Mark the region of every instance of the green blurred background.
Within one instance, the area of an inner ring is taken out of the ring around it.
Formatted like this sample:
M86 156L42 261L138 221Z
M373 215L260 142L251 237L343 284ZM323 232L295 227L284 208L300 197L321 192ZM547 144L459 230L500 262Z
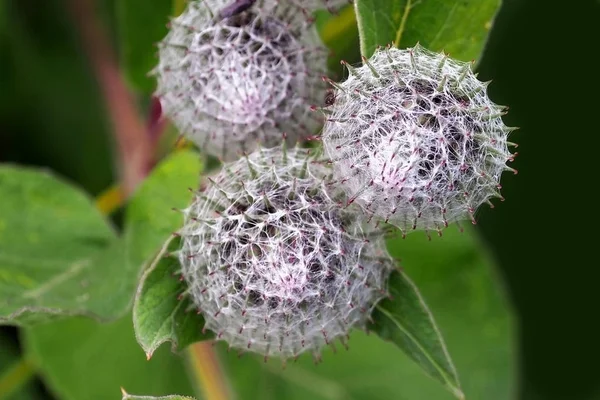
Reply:
M522 128L511 138L520 144L515 166L520 171L516 177L508 176L503 180L505 202L492 211L485 210L480 213L478 229L488 242L499 262L502 277L517 313L520 373L519 398L523 400L552 399L576 400L600 399L600 327L599 264L593 251L596 238L596 200L594 187L600 183L596 161L600 132L600 2L596 0L578 1L505 0L494 25L479 70L481 80L493 79L489 94L495 102L511 106L505 122ZM0 0L0 161L46 166L69 178L93 194L99 194L116 180L109 124L99 91L70 20L65 14L62 0ZM14 328L0 327L0 359L18 351L17 333ZM114 34L116 0L99 2L104 21ZM30 390L44 391L40 382Z

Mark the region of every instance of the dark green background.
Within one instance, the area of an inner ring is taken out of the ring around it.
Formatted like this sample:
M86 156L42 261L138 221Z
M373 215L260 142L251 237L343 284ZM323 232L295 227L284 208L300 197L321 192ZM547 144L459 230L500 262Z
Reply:
M484 210L479 217L479 229L488 240L495 253L516 311L521 330L519 336L521 376L520 400L551 399L579 400L600 399L600 326L598 322L600 301L600 271L597 253L598 228L596 187L600 184L598 160L600 125L600 0L575 1L506 0L497 18L479 68L481 80L494 79L489 91L493 101L511 106L505 122L522 128L511 138L520 144L515 165L520 174L503 178L505 202L492 211ZM63 13L61 0L5 0L0 3L0 160L48 166L79 183L94 195L114 181L109 128L99 94L76 37ZM114 8L107 0L102 11L107 21L114 20L108 11ZM0 334L14 338L14 330L2 328Z
M489 92L495 101L511 106L506 123L522 127L512 138L521 145L515 165L520 174L503 180L506 202L491 212L481 213L481 230L494 248L516 308L521 328L522 400L600 398L600 358L599 290L598 245L596 188L600 182L597 152L600 133L598 118L600 114L600 1L565 1L505 0L488 44L480 70L482 79L494 79Z

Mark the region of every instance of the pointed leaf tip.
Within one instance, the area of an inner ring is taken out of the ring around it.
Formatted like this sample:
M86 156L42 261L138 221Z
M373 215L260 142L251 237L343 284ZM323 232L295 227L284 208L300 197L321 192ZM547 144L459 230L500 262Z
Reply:
M133 323L137 341L145 352L149 361L155 351L162 343L171 342L174 349L182 349L192 343L212 337L211 333L202 333L197 328L204 325L204 320L201 314L185 312L193 306L188 296L181 296L186 284L179 279L165 279L166 276L176 276L179 272L179 261L173 257L165 257L165 254L180 248L180 237L171 237L163 246L161 250L149 264L148 268L142 277L136 295L133 310Z
M368 327L383 339L390 341L396 345L409 357L414 361L429 375L440 382L460 399L464 398L454 365L451 359L440 331L430 311L416 286L404 272L396 271L391 274L389 285L389 292L393 299L383 299L376 307L372 315L373 321Z

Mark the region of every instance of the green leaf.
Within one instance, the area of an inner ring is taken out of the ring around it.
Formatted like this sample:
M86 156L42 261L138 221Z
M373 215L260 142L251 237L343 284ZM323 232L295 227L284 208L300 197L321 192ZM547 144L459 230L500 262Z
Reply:
M505 302L493 270L493 265L471 231L461 234L452 227L444 231L443 237L429 242L425 236L415 233L403 239L389 241L389 249L395 257L401 257L404 270L414 281L427 301L446 342L450 354L460 374L462 391L467 399L506 400L514 396L514 370L511 314ZM275 359L264 364L261 356L245 355L238 359L236 352L227 352L227 346L222 343L217 346L234 390L245 399L328 400L347 399L364 400L453 400L453 394L426 375L421 368L395 345L374 334L367 335L357 331L350 334L349 352L338 346L337 355L330 350L324 351L323 362L315 366L310 355L303 355L295 362L289 362L284 370L280 367L280 361Z
M126 212L125 230L122 240L117 240L111 227L87 196L66 183L48 174L35 170L8 166L0 167L0 196L3 202L0 212L0 290L4 295L0 302L0 322L25 325L47 320L51 315L55 318L61 315L86 315L105 320L117 318L129 309L142 267L182 222L182 214L172 211L173 207L185 208L191 196L188 187L198 187L200 164L198 155L190 151L183 151L170 156L157 166L133 196Z
M186 288L178 278L180 268L178 260L173 257L164 257L170 240L169 240L147 270L141 280L134 303L133 316L133 322L137 340L149 358L162 343L169 341L173 342L173 350L182 349L191 343L214 337L212 333L201 334L204 323L203 317L196 312L188 297L180 297ZM175 239L173 248L179 248L179 240Z
M123 391L123 395L122 400L195 400L194 398L176 395L164 396L159 397L143 396L139 396L131 395Z
M489 31L500 4L500 0L458 0L454 1L438 0L355 0L355 5L361 45L361 53L367 58L371 56L378 45L383 46L393 43L400 48L412 47L418 42L425 47L433 51L446 51L455 59L470 60L479 57L483 49Z
M191 151L181 151L168 156L155 168L133 195L126 209L124 232L121 240L94 259L93 268L103 276L103 287L90 288L98 292L97 297L103 299L94 313L104 319L112 319L121 316L130 309L142 269L171 234L179 228L183 220L181 214L172 209L186 207L191 198L190 187L197 187L200 175L200 163L198 154Z
M451 360L440 332L425 302L417 288L404 272L396 271L391 274L389 285L389 291L392 298L381 301L376 307L372 315L373 321L369 327L381 337L394 343L423 368L425 372L442 383L459 399L464 398L455 368Z
M115 242L115 234L111 226L97 210L89 197L76 188L44 171L13 166L0 166L0 198L2 202L0 209L0 312L0 324L7 323L15 324L46 320L49 316L63 314L88 314L97 309L104 298L88 291L89 287L96 286L104 290L104 296L111 291L105 281L107 272L93 268L93 258Z
M73 318L25 329L23 340L27 355L37 366L47 386L56 397L62 400L112 400L118 398L121 387L157 396L173 393L194 394L188 379L183 359L172 353L166 348L157 351L149 362L135 341L130 317L127 316L108 324L101 324L91 320L79 318Z
M145 94L151 93L155 87L155 80L147 75L155 67L158 61L156 57L156 43L163 39L168 31L166 26L173 9L173 0L160 0L154 1L150 4L145 0L119 0L117 4L121 58L122 67L130 84L137 90Z
M340 61L341 59L353 64L360 60L359 39L355 15L353 7L349 6L342 9L338 14L332 14L324 10L316 12L316 25L321 38L325 44L331 51L328 61L328 67L331 79L341 79L344 75L344 69Z
M397 239L389 243L390 252L396 257L401 258L404 269L411 277L426 299L446 342L447 347L461 379L462 390L466 398L506 399L512 396L515 371L514 367L512 337L512 310L508 307L492 260L474 230L467 229L462 234L454 226L444 231L443 237L429 242L425 235L413 234L404 239Z
M173 210L187 207L192 197L190 188L197 189L199 185L201 168L200 157L195 151L179 151L166 158L143 183L127 208L124 237L127 251L127 263L139 266L148 261L160 248L167 238L180 228L183 223L183 215Z

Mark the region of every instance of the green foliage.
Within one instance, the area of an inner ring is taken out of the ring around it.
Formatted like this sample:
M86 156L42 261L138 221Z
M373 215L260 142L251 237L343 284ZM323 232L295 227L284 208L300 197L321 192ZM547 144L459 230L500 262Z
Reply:
M432 243L423 236L414 233L406 239L390 241L390 249L393 253L402 254L406 271L414 275L425 296L432 299L431 308L439 318L439 330L435 325L422 297L404 274L395 273L390 283L393 300L383 301L373 314L372 331L399 347L394 347L373 335L367 336L360 332L351 334L348 353L338 344L338 354L334 356L332 351L325 351L322 364L315 366L308 354L282 370L277 359L264 364L260 356L246 355L239 359L235 352L225 352L225 345L220 346L227 372L237 393L249 399L260 398L320 399L353 398L364 399L413 398L441 399L462 398L457 377L439 332L443 332L449 343L448 349L457 362L466 398L507 399L511 392L512 360L510 341L510 322L501 295L493 283L494 277L490 274L491 264L470 232L461 234L453 227ZM134 311L134 319L139 341L147 352L167 340L178 342L180 348L191 341L204 339L199 328L203 325L195 312L183 313L176 296L182 291L178 281L171 275L179 269L166 258L147 271L139 290ZM450 391L445 391L441 385L434 385L420 368L444 384ZM197 325L188 322L198 317ZM140 341L140 330L146 336Z
M199 156L195 151L180 151L169 156L156 167L134 195L127 209L125 227L123 235L127 254L126 263L137 268L150 259L172 233L178 230L183 220L182 214L173 210L187 207L191 197L190 188L197 188L200 181L201 166ZM132 294L137 283L130 287Z
M172 341L174 348L182 348L193 342L211 337L212 334L203 335L200 330L204 325L203 319L195 313L195 306L183 295L185 288L176 278L180 270L177 260L164 257L171 240L165 244L142 278L135 301L133 313L134 324L137 340L149 357L158 346L166 341ZM462 397L457 376L440 333L423 299L417 289L403 273L395 273L390 283L390 290L393 298L382 303L374 317L373 329L387 339L391 340L396 344L431 375L448 387L458 398ZM170 250L179 250L179 240L174 240Z
M238 394L244 394L244 399L279 399L300 400L304 399L327 400L344 399L363 400L413 399L450 400L454 398L452 394L423 374L419 367L405 356L397 347L383 341L375 335L366 335L361 332L353 332L349 341L349 351L337 345L337 355L331 349L323 354L323 362L318 365L314 364L309 355L302 356L296 362L288 363L283 369L278 360L270 360L266 363L259 357L245 355L240 358L234 353L226 353L224 346L220 347L221 353L227 367L226 370L234 388Z
M156 395L175 393L192 394L192 389L187 377L183 360L165 348L155 353L149 362L135 341L130 317L126 316L112 323L104 324L81 318L73 318L38 326L25 330L23 339L27 356L36 364L51 392L61 400L112 400L118 398L120 386L136 391Z
M434 299L434 314L439 313L440 329L449 339L449 350L457 360L466 395L498 400L508 394L510 375L509 326L502 300L492 287L485 256L471 236L447 230L441 239L429 243L418 233L390 243L390 249L403 257L408 273L415 274L417 282L429 299ZM429 383L412 361L373 336L369 337L356 333L350 342L351 351L332 358L330 354L325 354L325 362L314 370L310 360L303 359L283 372L269 364L257 363L255 356L246 357L240 363L227 358L228 370L233 373L236 389L241 393L263 395L264 385L247 386L237 376L256 375L255 381L281 382L273 386L286 396L314 395L309 381L317 377L325 383L324 399L349 394L360 399L363 388L353 388L356 370L366 375L365 366L385 366L385 379L376 374L369 379L380 383L381 397L428 393L428 399L448 398L447 394ZM159 166L139 190L130 204L126 219L125 236L131 250L125 252L131 260L141 261L156 251L159 244L177 228L181 215L168 209L170 204L184 206L190 193L184 187L197 184L200 168L195 154L185 152L174 155ZM394 300L383 301L374 313L372 329L382 337L395 343L430 374L442 381L460 396L455 374L433 320L416 289L403 274L395 273L390 288ZM134 318L138 339L147 353L151 354L163 342L169 340L181 348L194 341L206 338L201 333L202 319L194 311L186 313L189 303L176 299L182 290L180 282L172 276L179 268L170 258L163 258L161 251L145 273L137 294ZM90 351L109 350L127 335L131 335L129 345L115 346L118 354L131 353L131 359L144 356L131 343L133 337L127 317L109 325L102 325L77 319L52 323L27 331L27 348L54 390L70 398L85 398L88 387L69 377L78 369L60 362L61 343L49 344L53 337L65 336L64 345L76 350L83 346L81 359L94 356ZM112 382L112 374L101 373L103 367L99 364L97 373L107 390L122 385L133 386L127 381ZM36 172L33 176L57 186L55 179ZM89 351L84 344L100 341L105 345ZM61 190L42 186L41 193L62 194ZM406 377L406 382L396 389L392 377ZM162 363L160 354L167 354L164 349L152 358L153 365ZM52 204L72 204L62 196ZM137 385L136 390L146 393L151 392L148 387ZM162 394L170 391L160 385L155 393ZM69 185L57 184L69 193L73 190ZM81 202L90 208L92 203L83 196ZM453 339L463 343L453 348ZM480 327L486 326L491 330L481 332ZM106 365L113 362L107 353ZM20 193L12 188L5 193ZM147 381L161 382L151 376ZM78 207L68 206L71 213ZM26 179L17 179L22 183L30 182Z
M3 165L0 169L0 196L2 203L0 210L0 301L0 323L21 323L47 320L49 316L57 314L100 313L109 294L113 293L113 286L105 272L93 267L95 257L116 241L115 233L109 224L97 210L91 199L76 188L46 172L40 170Z
M0 323L27 325L46 322L23 330L24 355L33 361L51 392L60 400L117 399L119 387L160 397L134 396L123 391L123 399L193 400L167 393L193 394L182 360L161 343L171 341L173 350L180 350L193 342L213 337L211 332L202 335L203 319L181 293L185 290L176 276L180 268L174 258L164 257L166 251L178 249L178 240L167 240L182 222L182 215L170 209L186 207L191 196L187 188L198 188L201 170L198 154L184 151L174 154L158 165L129 201L125 213L122 236L117 236L105 218L97 211L91 199L75 187L43 171L11 166L0 166ZM350 349L325 350L322 364L315 366L308 354L281 370L276 359L263 362L262 357L225 352L225 344L218 345L225 371L239 399L409 399L448 400L453 397L492 400L505 400L512 392L511 323L508 310L491 274L492 264L470 231L463 234L448 229L442 238L430 242L418 234L388 243L392 253L402 259L404 270L393 274L390 284L391 299L382 301L374 310L370 336L354 331L349 342ZM329 59L332 70L339 71L339 58L356 62L358 33L362 55L369 56L377 46L394 42L401 47L413 46L417 41L431 50L443 50L462 60L479 57L500 0L397 0L355 0L356 18L350 8L333 17L320 13L317 23L325 43L337 53ZM116 1L121 64L129 82L146 102L155 82L146 75L156 63L154 44L166 34L166 24L176 5L170 0L157 0L150 6L142 0ZM33 76L46 76L28 50L32 44L24 42L12 49ZM106 324L80 318L53 321L64 315L92 316L113 322ZM132 323L128 311L137 284ZM449 353L461 374L460 383ZM46 91L60 93L51 84ZM438 386L428 375L444 384ZM148 266L140 280L142 266Z
M390 276L389 289L392 299L385 299L377 305L372 315L373 321L369 327L382 338L391 341L404 351L407 355L421 366L428 374L444 384L459 399L465 397L460 389L460 385L456 371L444 343L440 332L425 302L417 288L404 272L395 272Z
M513 394L513 373L512 322L510 318L510 311L505 302L504 294L497 285L494 264L487 254L482 243L477 240L476 232L469 229L461 234L454 225L444 231L443 237L429 241L425 236L418 233L411 234L405 239L397 239L389 242L389 249L392 255L402 259L403 270L411 277L426 299L441 331L460 377L462 390L466 398L507 399Z
M502 295L496 286L491 263L470 231L461 234L455 227L449 227L442 238L429 242L425 236L415 233L404 239L392 240L389 244L391 252L402 257L402 263L407 274L412 276L435 316L461 378L461 386L465 399L507 400L513 393L513 369L510 320ZM249 399L311 399L322 400L345 399L405 399L450 400L460 393L452 393L426 375L418 364L399 349L395 342L387 343L374 334L367 335L358 331L351 334L348 351L337 345L337 355L331 349L323 354L323 362L315 366L308 354L282 368L277 359L264 363L261 356L245 355L240 358L233 352L226 352L226 345L219 347L229 377L236 392ZM405 281L395 277L393 291L407 285ZM375 313L376 326L382 318Z
M155 87L155 79L148 75L158 62L156 55L156 45L167 33L168 17L173 9L173 0L154 0L150 7L147 0L121 0L116 3L118 16L121 57L122 68L131 85L139 92L145 94L151 94Z
M182 217L171 207L185 207L191 196L187 188L196 186L199 178L200 163L196 154L191 152L180 152L169 157L156 167L134 195L127 209L124 234L121 240L117 239L110 226L88 197L64 182L40 171L7 166L0 169L0 195L3 199L3 206L0 210L0 259L4 264L0 270L0 290L8 295L0 301L0 323L29 324L46 320L48 316L73 315L89 315L104 319L113 319L123 314L130 305L141 268L172 232L178 229Z
M360 50L358 30L353 6L348 6L334 16L325 11L319 11L316 15L316 26L325 45L331 50L332 54L329 58L328 63L328 67L332 78L341 79L345 71L339 60L345 60L352 64L360 61Z
M191 343L213 337L212 333L207 331L205 335L200 331L204 325L204 318L197 313L187 296L181 297L185 288L179 277L180 266L178 260L172 257L166 257L165 253L169 240L150 265L142 278L137 292L133 310L133 322L137 340L149 358L162 343L170 340L173 344L173 349L182 349ZM179 249L179 240L175 239L172 248Z
M171 207L184 207L190 198L188 187L197 185L200 168L198 156L191 152L180 152L168 158L156 168L135 194L128 207L123 238L119 240L89 199L71 186L47 174L32 170L3 167L0 171L0 195L6 201L0 212L0 219L11 234L2 237L3 251L0 257L10 268L3 269L3 291L14 295L5 300L13 317L6 317L8 322L39 322L45 319L39 312L93 314L108 318L122 314L130 302L141 266L179 225L182 216ZM148 393L153 384L157 394L188 391L189 385L180 360L169 354L167 350L157 353L148 367L143 354L135 344L130 317L105 325L76 318L35 327L25 335L28 352L54 390L64 399L100 398L114 398L114 391L124 384ZM110 374L111 367L117 364L129 373L121 376ZM89 300L84 303L88 308L82 308L77 301L80 295ZM86 371L87 380L75 379L82 369ZM40 282L35 286L17 285L28 280ZM44 275L40 265L48 266L49 275ZM90 259L77 269L69 265L78 265ZM93 369L86 363L94 359ZM160 373L164 367L170 373Z
M357 19L361 40L361 53L369 58L378 46L385 46L392 43L401 48L411 47L418 43L433 51L446 51L455 59L468 60L478 58L482 51L496 12L500 4L500 0L458 0L452 1L434 0L355 0Z

